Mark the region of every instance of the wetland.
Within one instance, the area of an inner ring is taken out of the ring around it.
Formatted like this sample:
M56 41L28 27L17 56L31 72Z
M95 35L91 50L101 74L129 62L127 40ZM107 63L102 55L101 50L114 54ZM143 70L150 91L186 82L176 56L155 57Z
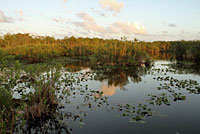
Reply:
M23 35L26 40L18 44L17 40L8 41L6 38L14 36L23 36L22 35L8 35L2 39L0 53L1 66L0 79L0 133L61 133L78 134L85 133L89 134L116 133L166 133L183 134L200 133L198 126L200 123L200 110L199 106L200 96L200 86L199 51L192 51L199 49L199 41L189 42L156 42L150 43L112 40L92 39L81 39L71 38L60 40L49 40L33 38L28 35ZM194 47L186 45L194 43ZM182 51L176 52L182 47Z

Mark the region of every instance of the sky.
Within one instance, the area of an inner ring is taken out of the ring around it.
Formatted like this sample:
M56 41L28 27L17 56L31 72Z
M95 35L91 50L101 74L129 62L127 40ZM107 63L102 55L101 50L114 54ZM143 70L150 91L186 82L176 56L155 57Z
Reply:
M9 33L29 33L33 35L48 36L53 36L57 38L72 37L70 36L81 37L88 37L92 38L95 37L107 39L119 39L122 37L127 37L127 39L131 40L135 38L146 41L169 40L200 40L200 0L0 0L0 36Z

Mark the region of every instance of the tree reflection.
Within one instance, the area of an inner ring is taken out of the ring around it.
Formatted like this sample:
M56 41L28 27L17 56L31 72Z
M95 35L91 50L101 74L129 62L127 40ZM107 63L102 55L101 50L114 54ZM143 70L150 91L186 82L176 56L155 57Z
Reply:
M170 53L169 53L163 52L165 53L160 53L148 54L153 58L151 59L158 60L170 60L175 59L174 55L173 55Z
M93 63L89 60L79 61L81 60L77 61L76 61L69 63L66 64L65 67L73 67L73 70L71 71L81 71L79 70L91 67L90 68L93 73L95 73L95 80L97 80L101 82L106 81L107 81L109 86L114 86L123 88L123 87L129 83L129 77L131 81L135 83L138 83L142 81L142 79L141 77L147 74L147 71L152 67L143 67L139 66L123 67L103 65L98 65L97 63Z
M159 94L150 94L146 101L134 104L110 104L107 97L114 95L117 89L125 90L124 86L128 84L130 80L135 83L138 83L142 81L142 77L148 73L150 67L142 67L138 66L130 67L104 66L96 64L93 64L89 61L86 62L82 61L76 61L66 64L66 67L74 68L70 73L67 68L57 67L57 71L53 67L49 72L42 73L37 70L31 69L30 68L25 71L28 78L34 77L35 82L28 79L23 80L24 88L19 87L15 90L24 93L20 90L26 90L30 85L35 88L35 92L28 94L24 94L22 101L19 100L18 107L11 97L11 103L15 103L14 104L10 111L14 109L17 115L17 124L15 124L15 133L71 133L71 129L70 126L72 122L76 122L81 126L85 124L83 119L87 114L87 110L97 110L97 108L104 106L107 108L103 110L115 110L125 117L129 117L130 122L137 122L144 123L146 117L154 115L151 105L159 106L164 104L170 106L170 102L183 101L187 99L180 91L187 91L192 94L200 94L200 87L197 81L189 80L180 80L167 76L158 76L153 79L161 83L157 90L163 91ZM15 84L8 81L0 85L0 88L10 87L11 90L17 83L21 81L21 70L18 71L12 71L10 75L7 72L7 77L12 78L13 76L12 72L19 72L19 77L13 78L16 82ZM23 109L36 107L43 106L46 108L43 113L39 118L31 117L33 113L38 113L38 109L34 111L29 110L30 115L28 119L25 115L26 111ZM87 85L82 84L88 80L95 80L103 82L103 83L99 90L90 89ZM89 72L82 72L79 70L90 68ZM74 98L78 100L78 104L72 104ZM56 107L51 107L51 104L56 104ZM45 87L44 90L40 87ZM39 94L42 97L38 98ZM50 92L43 92L47 90ZM51 114L45 114L47 112ZM21 69L20 66L17 67ZM52 112L48 111L52 110Z
M189 74L193 74L200 75L200 65L198 65L188 62L182 62L178 61L180 62L176 62L169 65L170 68L175 70L179 73Z

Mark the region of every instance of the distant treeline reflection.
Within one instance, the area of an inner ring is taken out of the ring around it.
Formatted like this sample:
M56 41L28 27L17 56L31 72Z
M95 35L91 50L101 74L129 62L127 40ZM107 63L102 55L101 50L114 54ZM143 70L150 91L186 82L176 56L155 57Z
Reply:
M65 67L70 68L72 72L73 71L77 72L82 70L83 69L90 69L94 74L95 72L95 80L98 80L102 82L106 80L107 81L109 86L117 86L122 88L124 86L128 84L130 78L132 82L137 83L142 81L141 77L147 74L149 69L151 68L151 66L143 67L139 66L125 67L120 67L105 65L97 64L90 60L73 60L75 61L66 64Z

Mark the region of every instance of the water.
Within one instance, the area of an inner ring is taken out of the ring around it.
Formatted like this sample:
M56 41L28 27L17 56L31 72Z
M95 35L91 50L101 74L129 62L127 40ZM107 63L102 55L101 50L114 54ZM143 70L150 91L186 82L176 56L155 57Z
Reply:
M134 134L132 133L141 134L199 134L200 130L198 127L200 123L200 109L199 105L200 99L200 71L199 67L189 64L185 65L166 60L157 60L152 67L116 67L104 66L83 61L84 60L76 60L70 63L68 62L61 71L62 75L59 81L57 95L60 99L60 103L63 107L55 111L55 115L46 119L40 121L27 126L24 131L19 130L18 133L53 133L88 134ZM20 98L17 94L13 94L15 98ZM70 72L67 68L73 69ZM40 74L43 75L47 74L47 72Z
M92 72L92 80L79 83L84 87L86 84L89 89L96 91L102 92L102 99L106 97L106 101L93 101L92 99L85 102L83 101L86 93L81 94L75 91L76 97L71 97L67 98L72 102L69 104L63 103L65 107L62 111L64 113L70 112L75 115L81 115L76 121L65 120L66 125L71 129L69 133L78 134L131 134L135 133L140 134L166 134L191 134L200 133L199 125L200 123L200 96L198 90L199 85L195 86L191 84L188 88L184 87L177 88L174 86L170 85L170 80L164 80L160 81L159 77L165 78L169 75L173 84L180 84L181 80L194 80L200 83L200 77L197 70L192 70L193 68L184 68L172 66L174 64L169 61L156 61L153 67L149 69L140 67L141 68L124 69L118 68L108 70L110 71L105 71L105 68L101 70L101 69L85 67L79 67L81 73ZM165 82L169 88L158 90L158 87L163 88ZM161 97L161 100L156 102L156 98ZM87 104L78 108L76 107L82 104ZM150 109L147 113L143 113L146 109ZM137 116L143 119L135 120ZM193 89L194 87L195 91L191 92L190 89ZM100 98L98 95L94 98ZM90 103L93 106L86 105ZM150 98L154 95L154 99ZM154 102L154 106L151 102ZM185 83L187 87L186 81Z

